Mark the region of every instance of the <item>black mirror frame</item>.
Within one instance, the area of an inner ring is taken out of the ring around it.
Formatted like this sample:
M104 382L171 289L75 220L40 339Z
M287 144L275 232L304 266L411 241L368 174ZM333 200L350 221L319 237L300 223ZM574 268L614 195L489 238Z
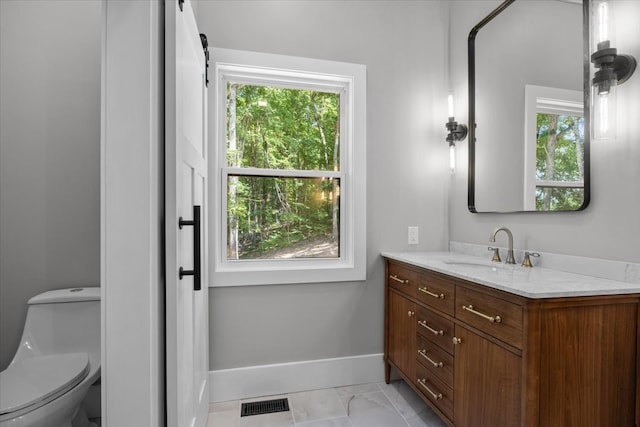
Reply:
M468 117L468 144L468 196L467 200L468 208L471 213L539 213L562 212L575 212L584 210L590 204L590 146L591 134L590 99L591 95L590 78L590 68L591 64L590 55L589 0L582 0L583 4L583 85L584 121L585 130L584 161L585 166L584 171L584 195L583 202L580 207L574 210L554 211L477 211L475 204L475 161L476 139L475 96L476 89L475 78L475 39L479 30L517 0L506 0L495 9L476 25L471 30L468 37L468 87L469 93L468 106L469 110Z

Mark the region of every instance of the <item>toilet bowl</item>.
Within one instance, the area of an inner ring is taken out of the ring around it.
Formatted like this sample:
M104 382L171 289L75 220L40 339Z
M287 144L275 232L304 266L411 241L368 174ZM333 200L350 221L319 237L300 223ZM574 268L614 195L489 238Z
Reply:
M84 401L89 389L100 377L100 287L90 287L49 291L31 298L28 302L27 318L18 350L9 366L0 373L0 427L86 427L91 426L87 418Z

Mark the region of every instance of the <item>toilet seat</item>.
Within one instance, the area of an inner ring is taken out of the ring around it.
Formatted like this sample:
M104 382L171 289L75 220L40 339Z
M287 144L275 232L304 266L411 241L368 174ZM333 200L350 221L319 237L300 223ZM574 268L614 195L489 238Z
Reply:
M0 372L0 417L4 418L13 413L22 412L35 409L59 397L74 387L84 379L90 370L88 354L84 353L68 353L34 357L12 363L5 371Z

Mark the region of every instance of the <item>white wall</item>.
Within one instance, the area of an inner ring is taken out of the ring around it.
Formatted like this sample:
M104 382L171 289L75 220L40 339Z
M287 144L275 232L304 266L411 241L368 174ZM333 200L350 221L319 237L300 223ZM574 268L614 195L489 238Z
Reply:
M85 285L98 286L100 278L100 176L99 167L100 145L100 1L63 1L31 0L27 1L0 1L0 343L0 370L6 367L16 350L26 315L26 302L32 296L47 290Z
M198 5L199 31L207 33L210 46L259 51L365 64L368 72L367 151L367 252L368 274L365 282L331 283L226 288L212 288L210 294L210 328L211 366L212 370L284 362L381 353L383 349L383 263L379 253L384 250L438 250L446 248L448 240L446 224L447 162L448 148L445 142L446 100L446 40L448 16L446 2L386 1L297 1L202 1ZM407 228L410 224L420 226L420 246L407 246Z
M638 71L620 87L618 93L618 137L616 141L608 142L593 141L591 145L591 203L584 212L556 213L487 214L470 214L467 209L467 143L458 144L458 162L461 166L453 179L449 205L449 225L451 240L481 244L488 243L489 234L497 224L508 226L514 233L514 243L515 247L565 254L634 262L640 262L640 223L638 219L640 208L640 146L639 142L640 128L640 75ZM450 1L452 16L456 17L452 30L452 77L457 93L467 93L467 70L466 43L469 30L500 3L496 0L486 1ZM640 2L629 0L615 0L615 21L618 51L640 58L640 28L637 24L640 14ZM468 119L465 115L460 117L463 123ZM498 243L506 247L506 240ZM465 106L458 111L467 111Z
M163 426L165 417L164 308L164 255L163 251L164 209L164 50L163 45L164 3L151 0L147 1L103 1L101 148L101 199L102 359L102 423L110 427L123 426L150 427Z

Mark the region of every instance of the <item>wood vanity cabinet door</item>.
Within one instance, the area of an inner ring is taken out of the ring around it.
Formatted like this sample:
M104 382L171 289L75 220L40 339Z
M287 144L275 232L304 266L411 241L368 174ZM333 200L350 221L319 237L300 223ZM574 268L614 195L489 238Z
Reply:
M611 302L589 300L581 304L569 300L541 312L540 373L540 425L551 427L573 427L634 426L636 386L635 376L638 366L638 356L634 340L637 335L637 303L616 303L612 296Z
M461 341L455 345L454 392L454 424L458 427L478 427L519 426L521 414L521 357L460 326L455 326L455 337Z
M415 375L416 347L416 305L408 299L393 291L388 291L388 357L396 366L408 379L413 380Z

